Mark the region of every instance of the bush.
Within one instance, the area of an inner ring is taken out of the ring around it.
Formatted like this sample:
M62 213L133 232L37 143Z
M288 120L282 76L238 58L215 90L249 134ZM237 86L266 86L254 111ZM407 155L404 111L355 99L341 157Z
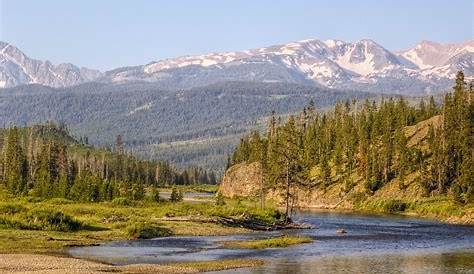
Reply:
M153 202L159 203L160 201L160 195L159 190L155 187L154 186L151 190L150 197L150 201Z
M224 197L221 192L218 192L216 196L216 200L215 203L217 206L221 206L225 205L225 202Z
M133 201L130 200L126 198L116 198L112 200L112 204L119 206L132 206L134 204Z
M39 197L28 196L24 198L28 203L35 203L42 202L43 200L43 199Z
M12 218L8 218L6 217L0 216L0 227L6 228L19 229L28 229L28 226L24 224L20 221Z
M129 225L126 229L126 235L131 238L136 239L147 239L160 237L171 236L172 234L170 230L166 228L158 226L154 224L141 223L137 223L135 224Z
M397 212L403 212L407 208L407 204L406 203L399 200L388 200L383 206L383 210L386 212L392 213Z
M47 201L49 204L60 205L70 204L74 203L73 201L63 198L53 198Z
M170 195L170 201L173 202L179 202L183 200L183 195L181 191L178 191L176 187L174 187L173 186L172 191Z
M27 210L28 209L23 206L18 204L2 204L4 205L0 205L0 214L8 215L12 215L23 212L26 212Z
M29 229L42 230L61 231L65 232L70 231L76 231L82 228L82 224L74 218L59 211L49 210L39 209L41 210L34 210L28 213L24 219L26 225Z
M366 181L364 185L366 189L372 193L376 191L382 187L382 183L381 181L376 179L377 178L370 178L370 179Z

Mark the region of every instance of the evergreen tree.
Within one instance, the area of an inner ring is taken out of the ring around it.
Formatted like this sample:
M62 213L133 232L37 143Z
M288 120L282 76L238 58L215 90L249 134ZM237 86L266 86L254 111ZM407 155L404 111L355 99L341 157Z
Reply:
M27 190L27 184L28 168L25 155L20 143L19 130L15 127L10 129L8 133L5 141L4 166L4 182L8 190L17 195L25 194Z

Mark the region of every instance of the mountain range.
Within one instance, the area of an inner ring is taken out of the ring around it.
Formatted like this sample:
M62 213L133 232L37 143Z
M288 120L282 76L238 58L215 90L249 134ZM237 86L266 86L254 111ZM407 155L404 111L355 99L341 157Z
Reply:
M391 52L373 41L367 39L352 43L336 40L306 40L286 44L239 52L217 53L168 59L132 67L124 67L104 72L65 64L54 65L50 62L31 59L12 45L0 42L0 88L0 125L21 125L51 121L65 122L75 136L87 136L90 143L103 146L112 146L117 135L122 135L129 151L153 158L168 160L176 165L184 167L197 165L219 172L223 171L227 156L237 144L244 133L263 127L272 111L281 116L292 114L306 106L312 99L319 110L331 106L337 101L378 97L382 94L423 95L445 91L452 85L454 75L460 68L468 77L474 74L473 64L474 40L459 44L442 44L424 41L413 48L403 51Z
M71 64L54 65L47 61L39 61L28 57L17 48L7 43L0 42L0 87L11 87L28 84L39 84L52 87L67 87L93 81L107 83L152 82L165 89L186 89L229 81L272 82L282 82L336 89L355 90L382 93L395 93L413 95L436 93L449 87L456 72L462 69L467 77L474 75L473 57L474 53L474 39L458 44L443 44L424 40L412 48L402 51L392 52L372 40L366 39L355 42L347 42L339 40L324 40L310 39L279 45L237 52L213 53L203 55L187 56L156 61L143 65L119 68L104 72L75 66Z
M52 87L63 87L76 85L82 83L96 80L96 79L103 74L99 71L85 68L80 68L72 64L66 63L55 65L48 61L41 61L30 58L13 45L0 41L0 88L13 87L28 84L39 84Z

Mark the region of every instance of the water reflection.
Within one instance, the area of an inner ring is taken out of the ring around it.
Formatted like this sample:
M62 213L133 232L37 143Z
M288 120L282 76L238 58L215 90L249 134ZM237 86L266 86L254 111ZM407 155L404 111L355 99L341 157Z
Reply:
M172 262L210 260L233 258L259 258L269 262L262 267L225 271L220 273L289 273L293 274L304 273L474 273L474 227L449 225L406 217L382 216L375 216L321 212L301 212L297 218L300 222L311 223L316 229L253 233L244 235L203 237L173 237L149 240L112 242L100 246L75 248L70 250L70 254L76 257L88 258L115 264L146 263L168 263ZM226 249L221 246L220 241L238 239L259 238L279 235L283 233L306 235L316 240L312 243L283 249L245 250ZM337 235L336 230L343 227L348 233L343 235Z
M253 269L241 269L229 271L214 272L217 273L250 273L254 274L275 273L279 274L326 273L430 273L434 274L441 273L474 273L474 253L468 252L458 252L460 253L415 255L416 254L404 255L390 254L382 255L360 256L325 256L308 261L286 260L276 260L264 266Z

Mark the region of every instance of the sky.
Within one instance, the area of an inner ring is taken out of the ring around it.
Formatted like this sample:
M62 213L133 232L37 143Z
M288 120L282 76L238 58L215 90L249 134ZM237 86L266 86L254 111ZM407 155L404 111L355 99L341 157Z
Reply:
M411 47L421 40L455 43L474 38L473 0L400 0L396 1L382 0L337 1L299 0L286 1L270 0L188 0L148 1L94 0L69 1L53 0L0 0L0 40L15 45L32 58L51 61L55 63L69 62L75 65L104 70L125 66L146 64L154 60L213 52L244 50L311 38L320 39L338 39L346 41L355 41L366 38L372 39L390 50L399 50Z

